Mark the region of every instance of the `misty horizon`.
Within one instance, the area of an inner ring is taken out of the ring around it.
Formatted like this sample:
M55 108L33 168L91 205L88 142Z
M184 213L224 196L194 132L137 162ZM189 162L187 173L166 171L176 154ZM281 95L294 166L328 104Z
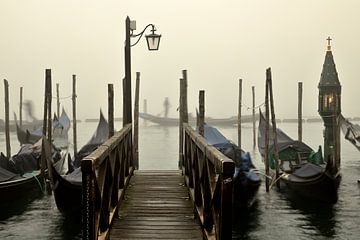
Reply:
M134 97L136 72L141 72L140 95L140 111L143 110L143 100L147 98L147 112L155 115L162 113L164 97L169 97L171 105L169 117L178 117L179 80L184 69L188 70L188 94L189 112L195 113L199 90L205 90L205 115L211 117L224 118L236 115L238 106L238 80L243 79L242 115L252 114L248 107L252 105L251 87L255 86L257 106L264 102L265 69L271 66L272 72L276 118L297 118L297 88L299 80L303 82L303 117L317 117L318 85L325 57L328 35L332 38L332 50L342 89L342 112L345 117L360 116L360 112L354 103L359 85L357 81L357 59L360 55L357 39L359 33L352 27L360 18L357 12L360 2L353 0L344 3L321 0L315 2L295 0L290 2L283 0L271 2L258 0L254 1L171 1L159 0L154 2L134 1L109 1L105 3L92 1L49 1L31 0L18 4L13 1L5 0L0 3L3 13L0 17L1 39L0 70L1 78L8 80L10 87L10 117L19 111L19 89L23 86L23 99L35 102L35 116L41 120L45 80L45 69L52 68L53 90L53 112L56 112L56 83L60 84L61 104L71 118L72 112L71 97L72 91L72 73L77 75L77 119L97 118L100 109L107 113L107 83L114 83L115 99L115 117L122 117L122 80L124 73L125 16L137 22L137 33L149 23L153 23L162 36L159 52L148 52L145 39L131 49L132 71L132 96ZM0 89L0 119L4 119L4 85L2 81Z

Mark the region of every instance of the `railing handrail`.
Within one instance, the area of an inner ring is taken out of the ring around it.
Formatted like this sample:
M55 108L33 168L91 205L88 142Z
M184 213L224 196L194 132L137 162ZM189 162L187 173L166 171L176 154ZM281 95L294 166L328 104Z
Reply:
M132 133L132 124L129 123L81 161L82 181L82 199L83 239L106 239L114 216L117 215L120 201L123 197L124 193L134 169L132 161L133 152Z
M205 239L231 239L232 233L232 215L233 187L233 177L235 166L234 162L219 151L215 147L208 143L206 139L197 132L188 124L184 122L183 126L184 142L182 151L182 168L185 179L185 182L189 189L190 195L194 203L195 208L200 220L203 230Z

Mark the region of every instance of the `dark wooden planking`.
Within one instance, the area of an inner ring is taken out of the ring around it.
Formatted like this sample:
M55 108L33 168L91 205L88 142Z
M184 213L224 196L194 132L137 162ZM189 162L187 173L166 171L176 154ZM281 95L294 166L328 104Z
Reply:
M184 180L180 171L136 171L132 178L119 212L119 218L115 220L110 233L110 239L203 239L201 228L197 219L194 218L194 210L192 202L189 198L188 191L184 184Z

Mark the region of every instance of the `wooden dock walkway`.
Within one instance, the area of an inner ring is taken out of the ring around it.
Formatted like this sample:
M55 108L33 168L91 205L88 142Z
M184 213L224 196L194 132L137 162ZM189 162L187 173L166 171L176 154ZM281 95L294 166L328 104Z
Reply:
M181 174L181 170L167 171L146 171L135 171L127 190L119 212L119 219L115 219L110 232L110 239L203 239L202 229L199 222L194 216L194 207L188 193L188 189L184 184L184 178Z

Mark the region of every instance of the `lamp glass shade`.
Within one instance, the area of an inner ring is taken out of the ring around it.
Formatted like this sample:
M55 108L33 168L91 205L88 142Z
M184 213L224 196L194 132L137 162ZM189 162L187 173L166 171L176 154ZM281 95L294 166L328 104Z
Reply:
M159 47L161 35L155 34L153 33L145 36L146 38L147 43L148 47L148 50L153 51L155 51L159 49Z

